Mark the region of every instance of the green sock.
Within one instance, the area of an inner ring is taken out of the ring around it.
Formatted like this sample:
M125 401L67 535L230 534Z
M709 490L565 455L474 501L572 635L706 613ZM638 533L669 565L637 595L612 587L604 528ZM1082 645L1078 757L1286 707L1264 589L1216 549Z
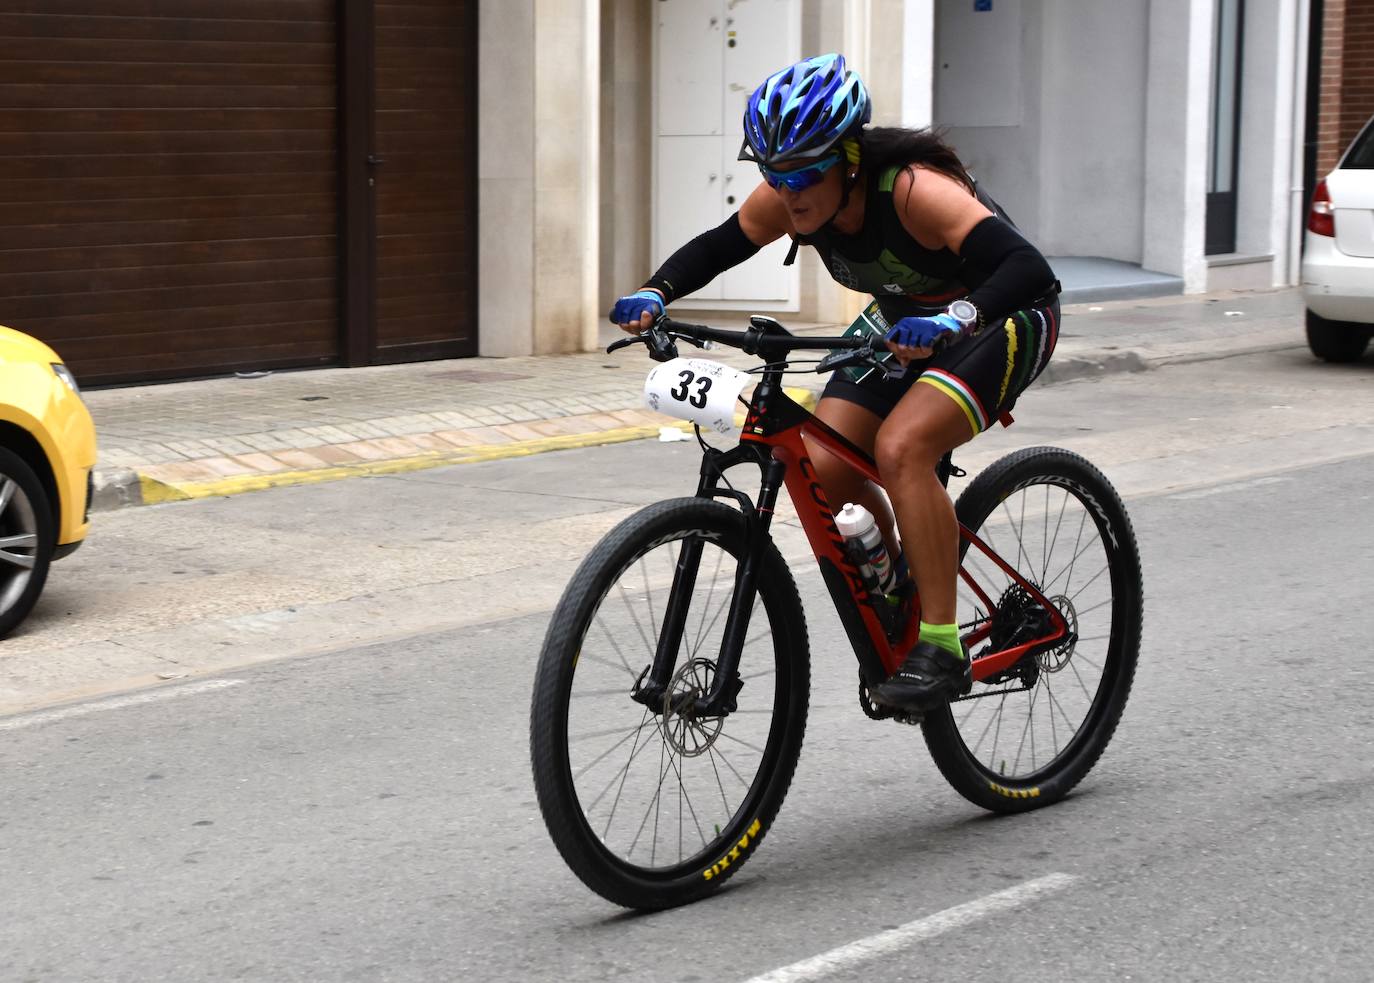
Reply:
M922 620L919 625L919 639L938 645L962 660L966 656L961 644L957 624L946 624L940 625L930 624Z

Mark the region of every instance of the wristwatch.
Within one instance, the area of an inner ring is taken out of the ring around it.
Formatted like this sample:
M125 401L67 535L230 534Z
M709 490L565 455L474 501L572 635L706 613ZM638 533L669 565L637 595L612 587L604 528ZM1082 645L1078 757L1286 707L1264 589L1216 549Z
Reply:
M966 334L975 334L981 329L982 323L981 313L975 305L966 299L962 299L952 302L945 312L960 324L962 332Z

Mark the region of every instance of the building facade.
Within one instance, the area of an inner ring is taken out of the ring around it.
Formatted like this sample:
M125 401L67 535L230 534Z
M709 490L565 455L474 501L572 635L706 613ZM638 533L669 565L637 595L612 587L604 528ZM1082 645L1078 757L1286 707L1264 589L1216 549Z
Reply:
M616 295L636 287L679 244L736 209L757 177L736 161L743 99L767 73L805 54L841 50L870 86L877 123L942 126L967 164L1033 240L1051 257L1100 257L1175 277L1183 291L1295 284L1308 175L1369 111L1374 4L1361 0L673 0L12 0L0 23L0 263L0 321L50 341L87 382L122 382L285 367L590 350L606 336L605 313ZM778 245L683 305L709 311L764 310L807 321L844 321L862 300L835 284L807 251L787 269Z
M1340 155L1374 113L1374 4L1366 0L1313 0L1312 9L1311 71L1309 77L1309 113L1307 125L1310 158L1307 185L1310 192L1312 174L1323 175L1333 168Z
M611 299L639 284L692 230L703 231L727 213L749 175L730 171L729 143L738 141L738 114L750 87L793 55L842 50L873 91L876 123L941 126L970 168L1042 250L1054 257L1099 257L1170 275L1184 292L1296 284L1304 213L1304 127L1307 108L1310 0L1122 0L1108 5L1064 0L628 0L565 0L570 24L581 7L584 77L542 97L538 78L521 95L532 111L514 108L511 88L484 69L483 114L532 120L537 141L585 142L582 196L567 198L561 220L584 219L571 253L572 233L548 254L559 281L555 306L569 317L557 330L544 322L543 275L523 289L502 254L483 254L479 292L484 326L511 297L529 301L516 329L498 340L483 334L483 352L550 351L594 345ZM806 320L839 321L851 316L860 300L836 285L804 250L792 283L781 282L773 264L747 284L725 278L703 299L681 305L710 311L769 310ZM564 98L581 86L585 131L544 133L541 98ZM527 8L533 24L553 0L522 0L513 5L488 0L483 39L512 9ZM478 179L509 187L508 155L499 156ZM774 36L762 38L739 8L767 9ZM542 226L531 216L533 267L541 270ZM567 300L580 284L582 322L574 323ZM539 174L531 173L530 191L515 198L541 201ZM689 85L681 64L695 66Z
M0 322L49 341L87 383L175 378L292 366L375 363L476 353L476 3L444 0L10 0L0 15L0 266Z

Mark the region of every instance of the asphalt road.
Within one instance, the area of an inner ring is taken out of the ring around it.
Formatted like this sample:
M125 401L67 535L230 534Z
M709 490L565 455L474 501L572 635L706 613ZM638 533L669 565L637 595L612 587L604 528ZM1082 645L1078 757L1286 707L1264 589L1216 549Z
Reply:
M527 731L532 666L558 586L600 527L691 473L687 445L639 444L577 452L417 479L286 490L231 501L139 510L119 534L134 537L158 516L172 527L217 526L223 538L260 549L264 529L294 542L304 507L333 524L334 548L318 539L319 601L338 635L374 636L366 615L392 596L334 597L331 576L366 579L356 552L432 539L445 559L456 520L417 518L406 510L499 501L548 536L547 585L522 561L400 584L393 599L407 616L458 580L442 617L384 626L384 643L323 645L327 653L246 666L248 646L223 645L240 664L187 682L1 718L0 980L106 980L745 980L915 922L902 943L860 962L845 948L824 979L1367 979L1369 882L1374 871L1369 744L1374 732L1364 612L1374 553L1371 430L1351 410L1372 400L1367 372L1318 376L1281 353L1049 390L983 455L1061 435L1099 461L1126 494L1144 558L1147 621L1136 686L1114 743L1074 796L1049 810L993 819L945 786L914 729L866 720L853 700L854 664L814 572L796 562L811 629L814 683L806 746L789 798L762 849L720 895L688 908L647 916L623 914L586 890L564 867L542 827L529 777ZM219 606L240 619L253 579L231 563L199 558L225 588ZM185 663L210 622L202 609L197 621L158 627ZM254 637L266 649L303 623L259 612ZM380 488L401 495L348 525L349 495L377 503ZM1050 886L1002 911L990 899L1030 883ZM494 552L482 525L470 565ZM125 577L158 580L132 556Z

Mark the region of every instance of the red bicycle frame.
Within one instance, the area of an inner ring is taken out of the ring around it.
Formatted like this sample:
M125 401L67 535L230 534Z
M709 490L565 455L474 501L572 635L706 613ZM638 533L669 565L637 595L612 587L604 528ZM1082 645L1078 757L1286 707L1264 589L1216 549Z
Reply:
M768 447L772 457L784 465L784 480L812 549L823 570L828 563L841 572L853 605L861 618L868 641L881 664L886 678L894 672L917 641L919 597L900 637L890 640L876 613L875 606L835 524L833 510L818 479L804 440L829 452L881 487L875 462L869 455L789 398L781 388L767 394L766 416L757 394L745 424L741 441ZM1058 609L1029 581L961 522L958 531L967 549L975 549L993 563L1048 613L1052 631L1048 634L1000 651L988 652L974 659L972 671L975 681L1006 671L1028 652L1062 638L1068 627ZM997 599L990 596L966 562L960 567L960 577L989 613L995 610ZM970 650L987 639L991 630L990 619L963 637ZM767 418L786 420L785 427L767 426Z
M744 335L699 326L672 324L674 330L690 329L695 337L738 344L744 338L746 351L763 355L767 364L751 398L739 445L726 451L706 447L696 496L704 498L731 497L739 503L749 534L738 571L717 665L709 693L695 698L694 715L710 716L733 712L739 686L738 667L777 496L785 484L867 682L872 687L891 677L917 640L919 629L919 598L913 599L909 616L900 626L878 614L886 599L870 594L839 533L830 504L818 480L805 440L822 447L880 486L876 465L871 456L787 396L781 384L785 353L795 348L822 348L837 340L769 336L774 324L765 318L754 318L755 332ZM1008 671L1026 654L1061 641L1069 631L1065 618L1039 589L960 522L963 558L971 548L993 563L1046 613L1049 632L1000 650L974 652L975 647L991 638L998 602L965 561L958 573L987 613L963 639L974 654L972 675L981 682ZM701 538L683 540L653 662L636 684L634 698L650 708L661 709L678 652L702 549ZM758 465L763 476L756 500L724 481L725 470L744 462ZM942 481L948 478L948 457L941 470Z

